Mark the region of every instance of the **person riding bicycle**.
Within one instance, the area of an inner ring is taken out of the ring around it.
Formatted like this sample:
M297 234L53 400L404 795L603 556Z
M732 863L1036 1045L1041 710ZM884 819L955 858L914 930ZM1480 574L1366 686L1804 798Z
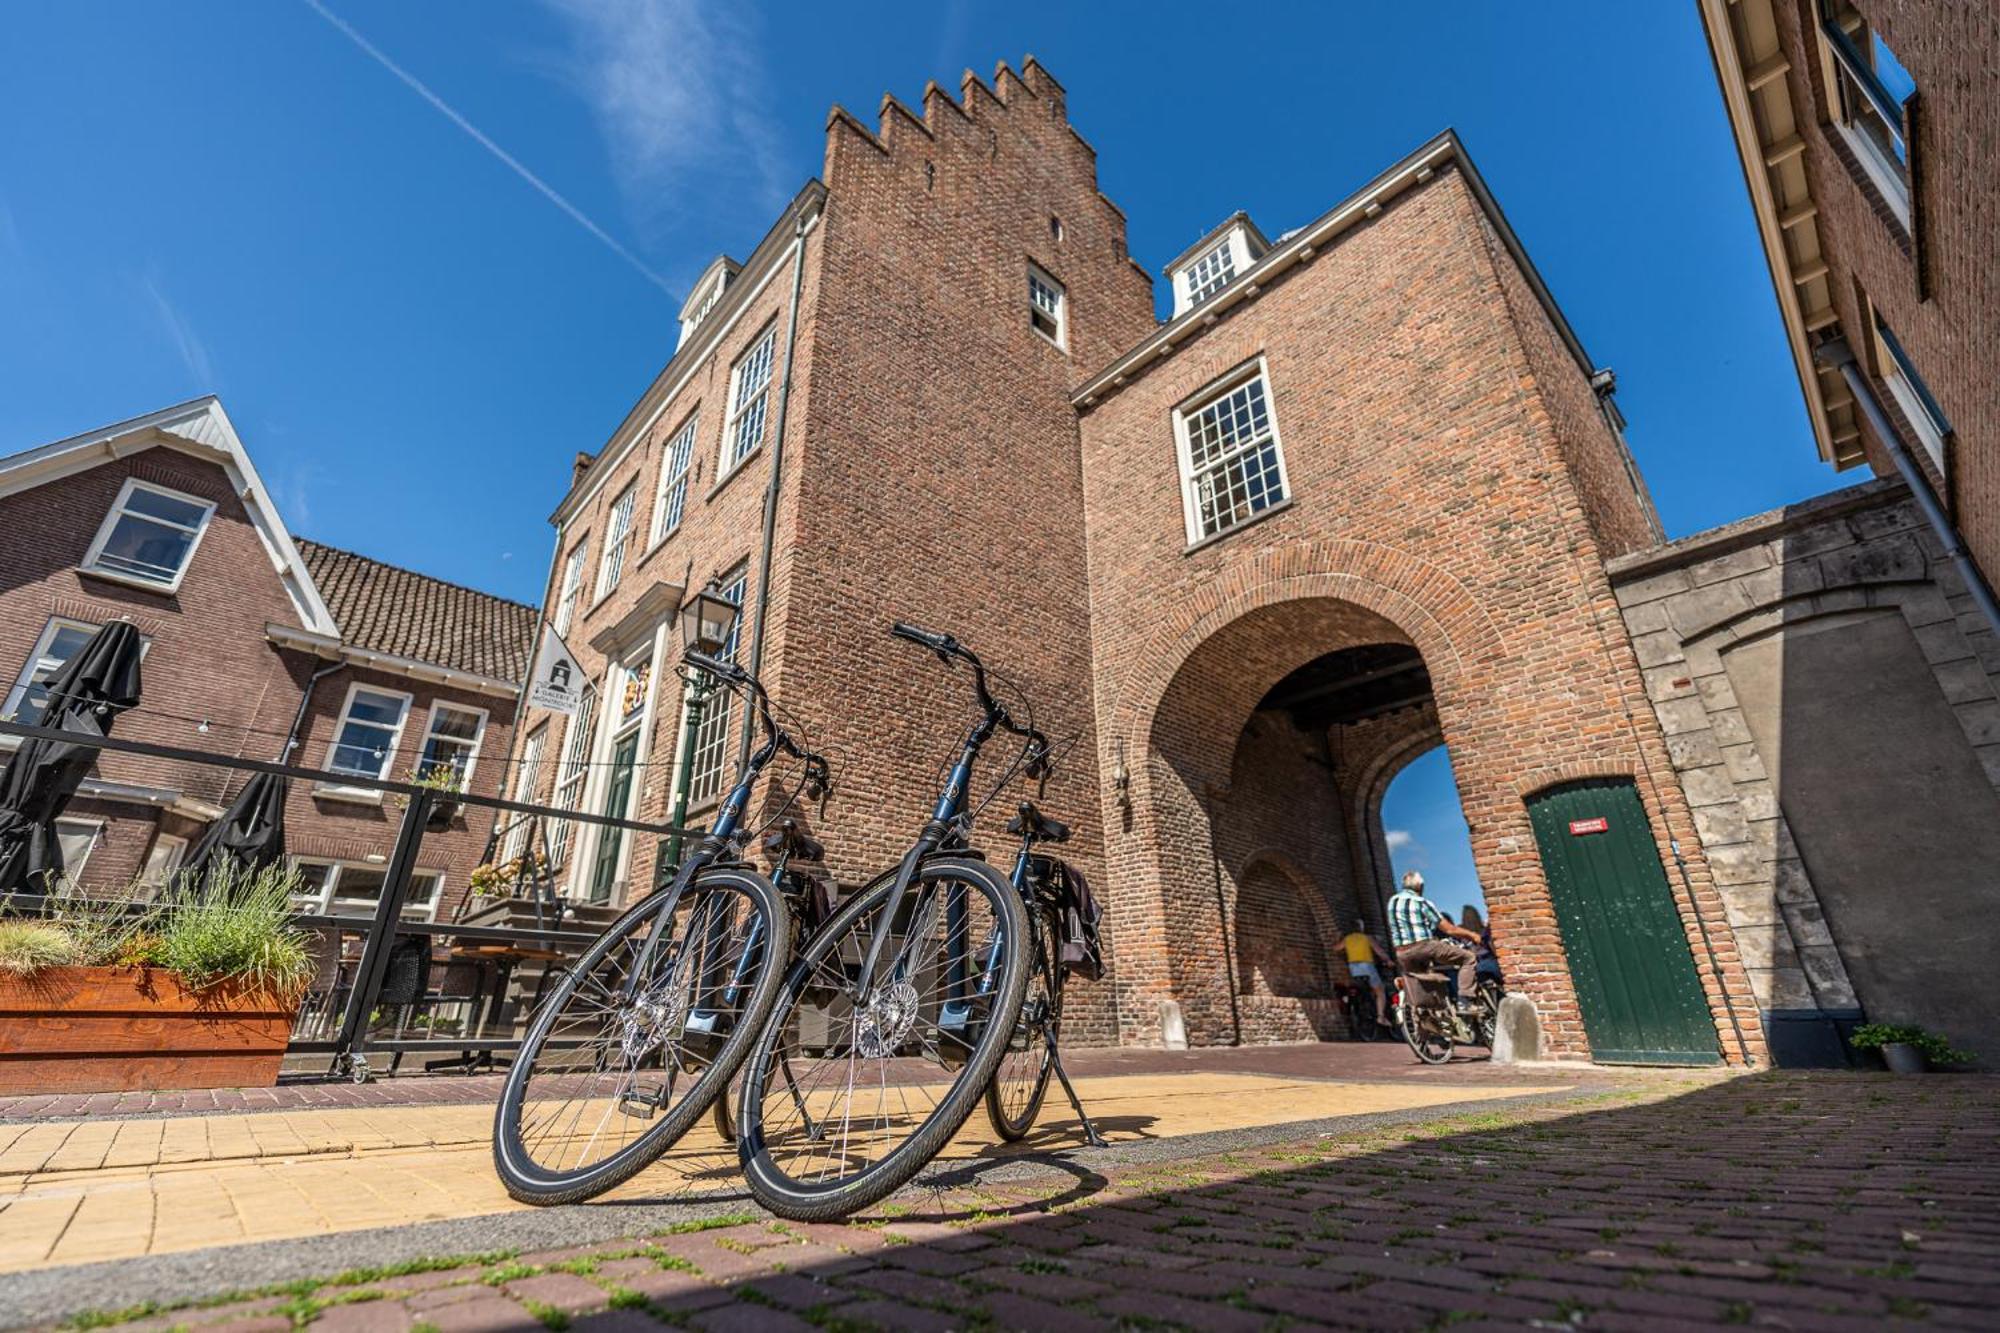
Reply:
M1392 944L1398 963L1409 981L1413 973L1439 971L1452 975L1475 963L1475 951L1452 941L1461 939L1476 947L1479 936L1451 921L1424 897L1425 881L1419 872L1412 870L1402 875L1401 890L1390 898L1388 908ZM1452 938L1435 938L1437 932Z
M1366 984L1373 992L1377 1022L1385 1028L1389 1026L1385 983L1378 966L1378 961L1386 961L1386 956L1373 937L1367 934L1365 922L1356 918L1349 933L1340 940L1350 978L1357 984Z

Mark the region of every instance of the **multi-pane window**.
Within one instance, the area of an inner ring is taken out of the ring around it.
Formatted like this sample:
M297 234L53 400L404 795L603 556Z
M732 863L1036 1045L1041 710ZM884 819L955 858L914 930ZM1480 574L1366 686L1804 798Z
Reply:
M292 896L293 905L301 911L326 915L356 915L375 910L387 881L386 867L362 863L296 858L291 865L299 880ZM403 907L404 916L423 918L432 916L437 906L442 878L440 871L413 871Z
M1270 407L1266 373L1260 368L1254 375L1178 414L1183 454L1183 474L1190 541L1198 541L1231 528L1286 498L1286 490L1280 446Z
M139 882L147 888L156 891L165 887L180 870L188 848L188 841L184 838L167 834L159 834L149 851Z
M1870 180L1907 225L1909 206L1909 155L1906 104L1917 88L1914 80L1880 36L1848 0L1821 0L1821 31L1828 60L1828 80L1834 100L1833 117Z
M212 503L130 478L96 536L82 566L87 571L171 590L177 590L193 551L216 507Z
M658 542L677 530L684 516L698 416L691 416L669 442L663 451L658 480L658 489L653 514L652 542Z
M637 482L627 485L612 504L604 536L604 543L595 596L601 599L615 589L621 580L637 497Z
M1030 325L1038 333L1059 347L1066 348L1066 293L1061 283L1034 265L1030 265L1028 271L1028 304Z
M524 745L512 792L512 800L524 804L535 804L539 772L545 753L548 729L544 723L530 733ZM528 840L535 817L517 812L506 812L505 834L500 859L504 862L518 860L528 849Z
M1877 312L1873 320L1879 351L1878 360L1885 384L1940 475L1945 473L1945 443L1953 428L1902 345Z
M47 684L68 660L87 643L96 631L96 627L82 622L58 618L50 620L29 656L17 681L8 695L3 713L6 719L25 725L40 725L47 702Z
M71 885L79 883L87 861L99 845L103 834L103 826L100 821L75 819L58 819L55 826L64 868L64 880Z
M689 803L697 808L719 795L723 774L731 717L731 694L712 692L704 705L694 733L692 764L689 780ZM742 609L747 588L747 565L740 566L724 579L719 594ZM727 638L716 656L726 663L736 660L744 614L739 613Z
M334 733L335 740L326 765L331 772L381 780L390 766L411 701L410 695L357 685L352 688Z
M558 637L566 635L570 627L581 592L584 566L589 542L585 539L572 548L565 562L559 587L556 610L553 623Z
M1232 239L1226 237L1223 241L1191 264L1186 271L1189 306L1198 305L1221 290L1236 274Z
M585 687L577 712L568 721L550 804L561 810L575 810L579 807L589 769L589 757L595 718L596 694L594 688ZM572 821L560 820L555 822L549 838L551 857L557 865L563 861L571 839Z
M769 389L773 371L776 327L774 323L732 368L729 411L723 439L722 472L725 476L761 445L764 439L769 402Z
M483 711L438 702L431 711L419 765L419 777L426 778L447 772L453 775L460 791L467 788L487 717Z

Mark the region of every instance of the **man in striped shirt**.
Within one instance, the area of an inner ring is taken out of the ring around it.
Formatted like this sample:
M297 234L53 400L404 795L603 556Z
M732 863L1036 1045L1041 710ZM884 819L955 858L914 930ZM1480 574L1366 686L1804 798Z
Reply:
M1454 923L1424 897L1424 878L1414 870L1404 873L1401 891L1391 897L1387 908L1392 946L1406 977L1412 972L1441 971L1452 975L1476 962L1476 952L1446 939L1434 938L1437 932L1477 945L1479 935Z

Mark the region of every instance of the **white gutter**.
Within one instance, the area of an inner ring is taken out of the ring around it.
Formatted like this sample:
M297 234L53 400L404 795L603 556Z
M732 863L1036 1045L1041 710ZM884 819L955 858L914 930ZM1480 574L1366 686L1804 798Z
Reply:
M323 659L483 694L511 698L518 695L521 683L445 667L434 663L366 649L342 642L339 638L273 622L265 626L267 638L280 646L308 652Z

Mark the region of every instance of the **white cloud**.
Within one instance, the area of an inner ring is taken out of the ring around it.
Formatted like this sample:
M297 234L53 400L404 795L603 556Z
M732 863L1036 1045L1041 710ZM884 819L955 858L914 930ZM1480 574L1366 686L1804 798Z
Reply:
M1409 831L1400 829L1393 829L1385 831L1385 842L1387 847L1392 853L1405 850L1413 845L1415 841L1414 837Z
M770 105L769 81L756 54L759 40L752 7L700 3L696 0L543 0L570 28L573 47L559 64L560 72L592 109L605 138L611 165L632 212L645 226L670 220L693 200L709 211L718 199L737 198L759 211L769 211L787 198L779 137L765 109Z
M216 389L216 378L212 361L206 347L188 320L165 293L154 276L148 275L143 280L143 286L161 323L190 374L196 379L198 390L206 392Z
M1427 850L1413 832L1405 829L1387 829L1384 834L1385 844L1395 862L1405 868L1427 867L1429 863Z

